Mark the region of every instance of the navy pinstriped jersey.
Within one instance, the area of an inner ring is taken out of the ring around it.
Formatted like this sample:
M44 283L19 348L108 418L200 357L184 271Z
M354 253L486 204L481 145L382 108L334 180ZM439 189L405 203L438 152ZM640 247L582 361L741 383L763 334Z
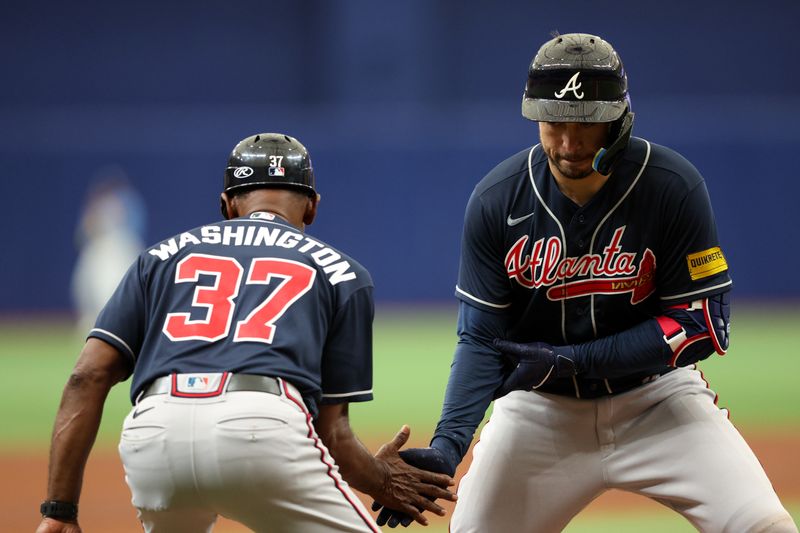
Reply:
M294 384L310 402L366 401L372 399L372 322L373 316L372 281L367 271L358 263L332 247L305 234L274 214L259 212L245 217L192 229L145 250L128 271L88 335L112 344L135 364L131 393L132 402L143 388L155 378L173 373L228 371L280 377Z
M477 185L467 206L456 296L466 303L488 311L507 313L509 323L508 339L523 341L542 341L557 345L581 343L622 331L660 314L663 307L695 300L728 290L731 282L718 240L714 218L703 177L689 162L672 150L634 137L623 157L603 187L585 206L578 206L561 193L549 169L546 155L539 145L514 155L497 166Z

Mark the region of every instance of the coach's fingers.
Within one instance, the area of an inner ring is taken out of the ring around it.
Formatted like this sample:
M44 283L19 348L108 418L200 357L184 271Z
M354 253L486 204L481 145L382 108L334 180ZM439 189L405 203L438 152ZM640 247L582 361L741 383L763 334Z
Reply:
M428 486L446 488L455 485L455 480L446 474L437 473L421 469L414 467L410 467L413 471L414 474L420 482ZM443 495L438 497L444 497Z
M414 521L424 526L428 526L428 519L423 515L421 510L410 504L403 504L399 510L393 510L388 518L391 519L392 516L399 515L405 515L409 517Z
M457 494L449 491L444 488L435 485L427 484L417 486L418 493L428 499L441 499L453 502L457 500Z
M441 516L445 516L446 510L435 502L434 500L428 498L422 497L414 501L414 505L419 511L421 513L428 511L437 515Z
M400 450L407 442L409 438L410 434L410 427L404 424L393 438L392 440L382 446L378 453L385 450L392 450L396 452Z

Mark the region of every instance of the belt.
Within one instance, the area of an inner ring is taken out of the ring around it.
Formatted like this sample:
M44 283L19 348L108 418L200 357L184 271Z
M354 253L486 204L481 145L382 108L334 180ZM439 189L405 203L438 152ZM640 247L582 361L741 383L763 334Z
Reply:
M278 379L273 377L257 375L243 374L230 374L224 392L244 391L263 392L276 395L281 395L281 387ZM173 383L173 374L155 379L149 386L147 386L142 394L141 399L155 395L172 393Z
M608 379L581 378L576 376L572 378L561 378L540 387L535 391L584 399L594 399L606 396L611 396L627 392L653 381L675 369L675 367L667 367L655 373L649 372L634 374L618 378Z

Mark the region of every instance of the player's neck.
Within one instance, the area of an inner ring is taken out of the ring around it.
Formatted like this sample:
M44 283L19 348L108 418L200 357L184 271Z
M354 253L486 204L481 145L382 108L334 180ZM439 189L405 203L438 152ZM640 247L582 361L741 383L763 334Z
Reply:
M551 166L551 171L560 190L563 194L577 205L582 206L589 202L608 180L608 176L595 172L581 179L571 179L564 176L556 169Z
M272 207L268 208L261 207L263 208L255 208L248 211L247 216L255 212L261 212L270 213L283 219L299 229L304 230L305 226L301 217L289 210L281 209Z

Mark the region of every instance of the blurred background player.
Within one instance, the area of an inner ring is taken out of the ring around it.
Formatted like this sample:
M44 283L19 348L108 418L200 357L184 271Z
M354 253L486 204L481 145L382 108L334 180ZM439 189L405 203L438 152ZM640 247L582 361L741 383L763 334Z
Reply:
M75 237L79 252L71 280L71 295L78 316L77 331L83 338L91 328L99 313L110 297L130 265L144 248L146 225L146 209L142 197L131 185L124 171L118 167L106 167L98 171L88 192Z

